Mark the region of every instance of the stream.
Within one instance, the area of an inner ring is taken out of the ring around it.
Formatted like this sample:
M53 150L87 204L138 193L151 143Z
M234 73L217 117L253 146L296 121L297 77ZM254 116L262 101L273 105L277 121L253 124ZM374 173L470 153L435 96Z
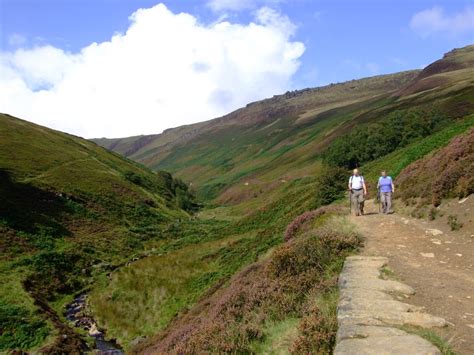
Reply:
M82 329L87 331L89 336L95 340L95 346L92 350L95 354L110 355L122 355L125 353L118 344L113 340L106 340L105 331L98 328L97 323L86 311L87 298L87 294L84 293L77 296L72 303L67 305L65 315L68 320L73 323L74 327Z

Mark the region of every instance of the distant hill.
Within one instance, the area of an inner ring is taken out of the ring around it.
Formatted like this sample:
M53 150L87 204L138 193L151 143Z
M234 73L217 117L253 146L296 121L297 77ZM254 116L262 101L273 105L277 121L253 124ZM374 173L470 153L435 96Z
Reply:
M192 183L201 197L227 203L233 203L270 189L281 180L286 181L311 174L318 170L318 161L330 144L358 127L367 127L372 123L381 123L391 115L410 116L415 121L436 115L441 119L430 132L419 133L422 138L474 112L474 45L448 52L444 57L420 71L411 71L335 84L320 88L300 90L250 104L221 118L168 130L161 134L117 139L96 139L97 143L155 169L166 169ZM362 165L366 162L355 159L351 165ZM398 144L408 144L410 132L406 139ZM375 159L382 153L373 155L370 159Z
M343 219L348 209L345 192L349 169L361 166L372 197L379 171L386 168L400 186L397 195L426 204L437 198L464 196L472 192L470 145L474 123L474 45L452 51L423 70L404 72L287 93L260 101L213 120L167 130L161 134L91 142L6 115L0 115L0 284L0 351L27 350L32 352L67 353L85 352L84 330L74 330L64 317L64 309L78 293L87 292L89 308L99 325L127 351L137 349L177 351L199 344L199 349L252 349L269 334L279 339L279 326L274 328L259 315L261 305L272 307L282 294L279 287L294 287L287 304L302 306L295 314L281 302L277 317L295 331L294 314L308 325L304 297L322 274L335 280L340 260L327 270L313 273L320 259L332 254L323 250L316 235L326 235L327 247L349 251L361 241L339 248L333 242L347 230ZM441 165L455 175L443 196L428 188L443 174L431 175L426 171L434 165ZM282 284L266 265L277 262L289 270L297 267L303 277L294 282L295 272ZM285 230L305 238L282 245ZM243 314L232 311L242 305L241 290L256 302L246 302ZM192 334L185 348L180 348L181 332ZM228 303L231 318L220 318L220 309ZM198 206L193 190L207 205L191 216ZM201 334L214 334L214 346L201 338ZM155 339L169 339L169 345L156 343ZM232 319L233 329L229 334L228 319ZM335 202L338 206L320 207Z
M184 209L193 209L193 202L186 185L164 172L155 173L131 161L110 152L86 140L49 129L0 113L0 254L1 282L0 301L0 318L2 322L0 337L0 352L12 348L29 348L41 344L49 334L70 334L65 339L58 338L55 351L77 350L77 338L74 332L69 331L49 304L86 287L94 280L94 276L106 271L138 254L148 240L159 237L167 224L179 219L187 218L188 214ZM39 315L38 306L44 314Z

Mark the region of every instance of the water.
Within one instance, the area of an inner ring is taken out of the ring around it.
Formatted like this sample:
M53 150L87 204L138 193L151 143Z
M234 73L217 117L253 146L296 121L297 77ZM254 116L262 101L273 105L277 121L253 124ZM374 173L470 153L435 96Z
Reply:
M99 329L96 322L86 311L86 304L87 296L85 293L76 297L73 302L66 306L66 318L73 323L76 328L80 328L86 330L90 337L94 338L95 342L95 353L103 355L123 355L124 352L116 342L112 340L106 340L104 330Z

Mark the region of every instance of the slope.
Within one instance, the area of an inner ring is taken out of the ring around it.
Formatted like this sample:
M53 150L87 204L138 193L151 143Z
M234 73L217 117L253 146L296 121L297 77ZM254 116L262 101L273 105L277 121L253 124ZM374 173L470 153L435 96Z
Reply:
M437 116L441 122L430 122L432 130L420 134L425 136L473 112L474 56L474 45L450 52L422 71L413 71L364 79L312 89L291 92L248 105L223 117L197 124L169 130L159 135L112 140L96 140L101 144L144 164L154 169L166 169L192 183L200 196L206 199L216 199L220 203L233 204L273 190L279 181L286 181L317 173L319 157L334 140L345 135L356 127L366 130L368 124L377 122L383 125L386 119L410 116L405 123L411 125L416 121L427 121L433 116ZM416 133L413 139L421 137ZM408 139L401 144L409 144Z
M146 244L160 237L165 226L178 219L187 218L188 214L183 208L194 208L193 201L184 183L163 172L155 173L133 162L111 153L89 141L45 128L1 113L0 120L0 231L1 280L0 303L0 351L11 349L31 349L47 343L51 345L50 351L70 351L84 346L82 341L61 319L61 306L70 295L89 286L98 276L140 253ZM61 333L69 337L58 337Z

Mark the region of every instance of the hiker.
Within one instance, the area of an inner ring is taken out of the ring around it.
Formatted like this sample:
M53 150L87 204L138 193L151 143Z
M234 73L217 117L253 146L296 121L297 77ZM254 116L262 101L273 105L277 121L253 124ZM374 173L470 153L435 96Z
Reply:
M357 217L363 214L365 196L367 195L367 190L365 182L363 176L360 175L358 169L353 169L353 175L350 177L348 186L350 195L351 206L355 206L355 211Z
M380 194L380 200L382 207L382 213L387 214L391 212L392 199L392 195L395 191L394 185L391 177L387 175L386 170L382 171L378 181L377 188Z

